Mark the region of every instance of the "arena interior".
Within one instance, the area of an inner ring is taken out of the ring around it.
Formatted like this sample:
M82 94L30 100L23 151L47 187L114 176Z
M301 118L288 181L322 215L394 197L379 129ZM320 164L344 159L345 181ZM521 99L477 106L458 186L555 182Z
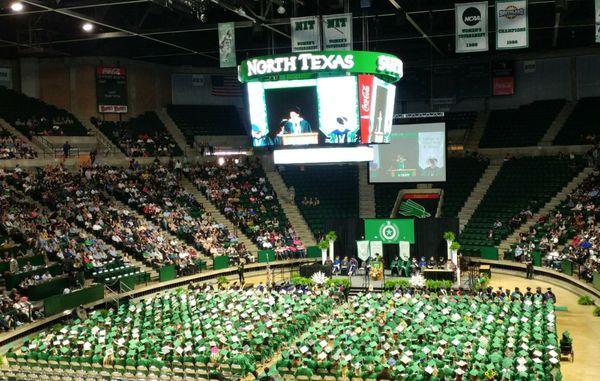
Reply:
M493 0L480 2L433 0L0 0L0 380L98 381L102 380L503 381L593 381L600 377L600 0Z

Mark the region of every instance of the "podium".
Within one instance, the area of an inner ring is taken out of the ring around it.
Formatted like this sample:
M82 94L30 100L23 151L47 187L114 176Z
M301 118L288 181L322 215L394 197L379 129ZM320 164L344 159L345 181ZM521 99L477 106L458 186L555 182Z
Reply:
M417 173L416 169L391 169L393 170L389 170L391 177L415 177Z
M305 145L318 144L318 133L314 133L310 133L288 134L283 134L281 135L283 146L291 145Z

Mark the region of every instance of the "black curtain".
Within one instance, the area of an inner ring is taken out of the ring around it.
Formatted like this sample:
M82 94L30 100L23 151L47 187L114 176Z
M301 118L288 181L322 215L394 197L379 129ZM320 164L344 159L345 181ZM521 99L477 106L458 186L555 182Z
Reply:
M446 242L443 238L443 234L447 231L452 231L457 237L459 232L459 223L458 218L429 218L425 219L415 219L415 246L414 254L411 249L411 255L415 255L417 258L424 257L427 259L430 257L438 258L443 257L447 257L447 246Z
M443 234L447 231L452 231L457 237L459 230L459 222L457 218L427 218L425 219L415 219L415 244L410 244L410 250L411 258L418 258L425 257L426 260L433 256L436 260L441 257L447 258L447 246L446 242L443 238ZM384 244L384 262L387 269L392 260L399 255L399 245L395 244Z
M415 219L415 244L411 244L411 257L419 258L424 256L427 260L430 257L438 258L447 256L447 249L443 234L447 231L452 231L457 237L459 232L459 222L457 218L427 218L425 219ZM324 227L324 234L331 230L335 231L338 237L334 245L335 256L341 258L348 256L349 258L357 256L356 241L364 239L364 223L363 219L355 218L347 218L343 219L330 219L325 222ZM399 254L399 246L396 244L384 244L384 262L387 268L391 262Z
M362 219L356 218L339 218L335 219L329 219L324 222L324 234L331 230L335 231L337 235L337 239L334 244L334 251L335 257L347 257L351 258L357 256L356 240L361 240L364 235L364 224Z

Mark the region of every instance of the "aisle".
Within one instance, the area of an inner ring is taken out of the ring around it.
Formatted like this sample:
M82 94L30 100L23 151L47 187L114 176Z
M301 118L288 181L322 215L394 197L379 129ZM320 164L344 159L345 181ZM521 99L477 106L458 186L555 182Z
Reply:
M577 304L578 295L566 289L556 285L550 285L557 298L557 306L567 306L568 311L557 311L557 330L559 339L564 330L568 330L574 339L575 363L561 361L562 376L565 381L589 381L598 379L600 372L600 362L597 357L600 352L600 318L592 315L593 306L582 306ZM505 288L519 287L524 292L526 287L530 286L534 290L539 286L545 291L548 283L537 280L528 280L523 277L505 274L493 273L489 284L494 287L501 286Z

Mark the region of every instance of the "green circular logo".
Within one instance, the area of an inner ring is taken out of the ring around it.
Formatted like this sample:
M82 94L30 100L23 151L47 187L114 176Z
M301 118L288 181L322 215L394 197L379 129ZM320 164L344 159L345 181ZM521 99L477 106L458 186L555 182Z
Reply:
M380 234L383 239L389 241L394 241L398 238L399 234L399 228L395 225L397 224L392 224L391 221L387 221L386 224L381 226L380 229Z

